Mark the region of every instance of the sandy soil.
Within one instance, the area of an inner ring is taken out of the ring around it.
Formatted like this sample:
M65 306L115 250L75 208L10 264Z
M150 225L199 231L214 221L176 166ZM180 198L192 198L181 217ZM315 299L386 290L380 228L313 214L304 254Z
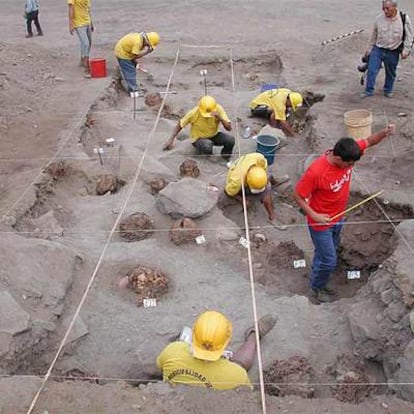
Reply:
M273 194L277 214L290 228L282 233L268 225L262 205L254 204L248 211L258 314L277 313L279 323L262 342L263 361L271 381L293 382L293 387L268 388L268 393L287 397L267 397L268 412L297 413L411 413L414 406L397 398L385 387L344 386L341 361L353 359L347 370L357 373L359 382L385 383L381 365L354 356L354 345L344 309L358 297L358 291L394 252L396 234L393 225L413 217L413 120L411 106L414 95L411 79L414 66L412 58L400 65L395 98L387 101L380 95L362 102L356 67L367 43L369 26L380 9L369 1L330 2L294 0L252 2L231 0L225 3L193 1L149 1L103 0L94 4L95 31L93 56L107 58L108 78L85 80L78 65L78 41L67 33L66 6L52 0L42 0L40 18L45 36L25 39L21 5L11 0L3 0L0 22L5 34L0 43L0 129L3 143L0 164L0 210L4 235L0 251L3 262L0 277L0 291L8 291L30 317L30 329L18 335L8 348L9 336L0 331L1 414L26 412L41 380L54 357L92 275L94 281L71 334L34 411L38 413L191 412L261 413L260 393L233 392L216 394L158 383L134 387L122 380L148 381L153 373L155 356L178 331L204 309L215 308L227 313L234 325L233 350L241 343L243 330L253 322L246 249L237 242L245 232L242 206L230 202L195 221L208 243L173 245L168 234L175 221L159 212L150 183L153 178L163 178L167 182L180 180L179 164L190 157L197 162L203 183L222 183L227 168L217 160L196 157L188 141L179 141L170 153L160 150L180 116L204 93L199 69L208 69L208 89L227 110L236 128L237 152L255 151L255 141L241 139L240 130L247 125L258 133L265 123L248 117L248 104L265 82L323 93L327 97L310 109L308 121L300 136L278 151L273 169L276 175L289 174L292 180ZM389 121L397 123L397 135L370 151L358 165L353 185L352 203L382 188L386 191L379 202L373 202L349 215L340 252L340 264L333 280L339 294L332 305L315 306L308 298L308 275L312 249L304 219L292 201L291 190L309 155L321 153L346 132L342 113L365 106L374 114L374 131ZM157 105L150 107L140 98L135 116L130 98L119 88L112 47L123 34L133 30L158 30L163 38L159 48L142 62L151 74L139 76L142 89L147 92L164 91L171 73L171 88L177 95L168 95L161 119L157 118ZM136 292L119 288L120 279L141 265L158 270L168 279L168 290L161 288L156 308L138 307ZM116 230L108 243L108 237L118 219L139 212L148 214L154 225L146 239L126 242ZM105 174L112 174L120 180L113 194L97 195L96 184ZM339 34L362 28L366 32L322 47L321 42ZM360 280L347 280L349 269L361 271ZM412 2L400 0L401 8L414 15ZM259 379L256 365L249 374L255 384ZM306 268L294 268L294 261L305 259ZM102 164L93 151L103 146ZM115 137L116 146L105 146L105 139ZM67 380L70 375L84 380ZM46 295L53 290L53 300Z

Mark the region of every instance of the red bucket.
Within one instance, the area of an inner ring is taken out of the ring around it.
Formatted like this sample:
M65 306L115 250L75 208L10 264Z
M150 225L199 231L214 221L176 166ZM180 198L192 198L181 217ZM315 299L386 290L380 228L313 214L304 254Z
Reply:
M101 58L90 58L89 61L91 77L94 78L106 77L106 60Z

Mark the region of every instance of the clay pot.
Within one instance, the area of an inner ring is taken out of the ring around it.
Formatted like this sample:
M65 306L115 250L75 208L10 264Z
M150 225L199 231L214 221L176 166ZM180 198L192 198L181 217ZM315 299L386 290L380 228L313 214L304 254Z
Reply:
M200 172L199 168L197 164L194 160L190 159L186 159L180 166L179 169L181 177L186 176L195 178L199 176Z
M152 235L153 231L150 230L154 228L152 220L147 214L140 212L131 215L121 221L119 226L120 232L120 236L128 241L139 241L144 239Z

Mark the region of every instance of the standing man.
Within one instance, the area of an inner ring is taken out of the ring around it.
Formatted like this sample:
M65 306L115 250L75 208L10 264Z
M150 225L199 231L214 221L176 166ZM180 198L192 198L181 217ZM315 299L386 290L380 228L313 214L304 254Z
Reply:
M242 184L244 185L246 198L246 203L249 204L252 198L258 198L263 205L268 215L269 222L279 230L287 230L287 226L277 222L271 195L271 185L279 185L288 180L288 176L281 177L281 180L276 180L271 173L268 177L268 166L266 158L261 153L249 153L242 156L232 163L228 172L224 191L229 197L233 197L242 202Z
M91 77L89 63L90 52L92 41L92 33L94 30L90 10L90 0L67 0L68 5L69 23L69 31L72 36L75 31L80 41L81 61L81 65L84 69L84 77L89 78Z
M241 387L253 388L248 376L247 372L253 364L256 353L256 340L254 327L248 328L245 333L245 342L241 347L230 359L226 359L223 354L232 337L232 324L222 313L210 310L199 315L193 327L192 337L188 342L176 341L167 345L157 358L157 366L163 373L164 381L176 384L183 384L211 389L226 390ZM276 319L270 315L266 315L258 321L259 339L269 332L276 323Z
M35 24L38 36L43 36L43 34L39 21L38 17L39 13L39 5L38 0L26 0L25 9L25 14L27 26L27 33L26 38L31 38L33 37L32 26L32 21Z
M231 131L232 127L231 122L222 106L218 104L212 96L204 95L200 100L197 106L190 110L177 124L171 136L163 146L163 150L168 150L172 149L176 137L183 128L190 123L191 129L190 133L193 145L200 154L212 155L213 151L213 146L222 146L221 155L223 159L229 162L235 142L234 136L218 131L220 123L227 131Z
M117 59L122 74L127 84L129 93L138 91L137 81L136 76L137 76L136 71L138 63L138 59L152 52L159 43L160 37L158 33L154 32L150 32L146 33L142 32L143 33L130 33L122 37L117 43L115 47L114 53Z
M368 97L374 95L375 85L377 75L383 62L385 70L385 81L383 89L384 96L390 98L393 96L393 89L396 76L396 72L400 54L402 59L406 59L409 55L412 47L413 39L413 28L409 16L397 10L397 0L383 0L382 5L383 12L375 20L373 31L368 50L365 54L365 57L369 55L366 88L360 97Z
M292 92L290 89L282 88L272 89L263 92L253 99L250 105L251 115L269 119L270 125L276 128L282 129L287 136L295 136L295 133L290 125L287 121L287 114L290 108L295 112L297 108L302 106L303 100L302 95L297 92Z
M312 266L310 286L318 302L330 302L335 292L327 286L329 279L337 264L337 249L344 220L343 214L334 219L330 219L345 210L349 196L352 170L354 163L360 159L366 149L381 142L385 137L389 136L395 132L395 126L391 123L383 130L367 138L356 141L352 138L341 138L335 145L333 150L329 150L313 162L300 179L295 188L294 197L301 208L307 215L308 227L315 251Z

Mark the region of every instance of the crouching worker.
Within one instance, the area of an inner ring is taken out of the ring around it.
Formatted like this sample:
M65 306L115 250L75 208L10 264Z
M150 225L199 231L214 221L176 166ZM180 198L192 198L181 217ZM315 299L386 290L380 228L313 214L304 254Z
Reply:
M245 343L228 359L222 356L232 337L232 323L222 314L215 311L206 311L200 315L194 324L191 337L187 341L175 341L166 346L157 359L157 364L163 373L164 381L176 384L183 384L209 388L223 390L236 388L241 386L253 388L248 376L247 372L253 364L256 353L256 337L254 328L247 329L245 333ZM269 314L259 320L258 325L259 337L262 338L276 323L276 319Z
M268 215L269 222L276 228L280 230L286 230L288 227L277 222L271 195L271 185L278 185L288 180L287 176L281 177L282 181L276 180L271 174L268 178L268 166L266 158L261 153L250 153L242 156L232 163L228 172L224 191L229 197L233 197L242 202L242 182L245 187L246 203L248 206L253 198L258 198L263 205Z
M253 99L250 105L251 114L254 116L269 119L270 125L276 128L282 129L283 132L288 136L294 137L295 133L290 125L287 121L288 114L290 109L295 112L298 108L302 106L303 100L302 95L285 88L280 88L268 90L263 92Z

